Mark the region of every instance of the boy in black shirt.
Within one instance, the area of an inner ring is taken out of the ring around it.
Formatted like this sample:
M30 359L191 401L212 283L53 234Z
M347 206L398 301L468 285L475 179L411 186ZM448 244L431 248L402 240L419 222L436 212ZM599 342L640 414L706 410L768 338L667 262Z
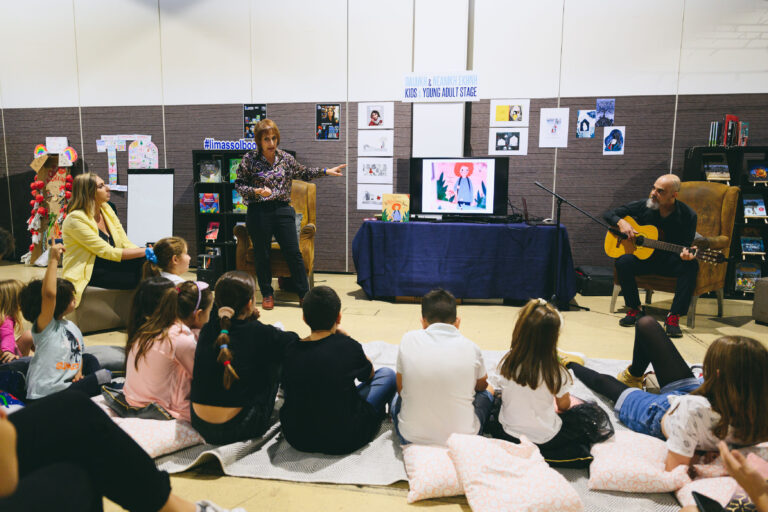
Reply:
M623 326L633 326L641 315L639 294L635 278L636 275L658 274L677 278L676 290L671 308L665 322L666 334L670 337L681 337L682 333L679 324L679 317L687 312L695 286L699 263L694 258L694 254L685 249L679 254L657 250L646 260L640 260L634 255L626 254L616 259L615 264L616 272L628 309L626 316L618 322ZM622 218L630 216L640 225L653 225L659 228L659 238L667 242L690 247L695 237L697 222L697 214L688 206L677 199L680 183L679 178L671 173L658 178L654 184L648 199L633 202L604 213L603 217L609 224L614 225L631 240L636 234L630 224Z
M396 388L394 371L388 368L374 369L359 343L350 337L338 327L341 319L339 296L330 287L318 286L309 291L304 297L303 309L304 319L313 332L307 338L291 343L285 350L282 384L285 402L280 412L283 433L290 444L299 451L344 454L352 452L370 442L378 431L385 414L385 406L393 398ZM363 383L356 386L355 378Z

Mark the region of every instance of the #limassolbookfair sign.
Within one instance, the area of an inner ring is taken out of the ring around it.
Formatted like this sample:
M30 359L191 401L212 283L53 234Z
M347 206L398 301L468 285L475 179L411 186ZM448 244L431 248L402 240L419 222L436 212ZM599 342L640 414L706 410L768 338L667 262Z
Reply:
M413 73L405 75L402 93L402 101L423 103L430 102L452 102L479 101L480 91L477 74L472 72L458 72L456 73Z

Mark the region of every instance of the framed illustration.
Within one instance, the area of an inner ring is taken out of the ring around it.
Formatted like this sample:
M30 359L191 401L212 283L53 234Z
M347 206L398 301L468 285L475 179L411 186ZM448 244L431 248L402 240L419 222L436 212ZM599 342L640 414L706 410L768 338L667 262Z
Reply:
M528 141L528 128L507 127L509 128L491 128L489 132L488 155L508 156L519 155L527 155Z
M595 138L596 110L577 110L576 138Z
M530 117L530 99L500 99L498 100L491 100L490 107L490 126L497 127L528 126Z
M384 194L393 194L393 185L367 184L358 184L357 191L357 210L373 210L382 211L382 203Z
M358 104L358 129L394 129L394 102L362 102Z
M605 126L603 129L603 155L623 155L625 146L625 134L626 128L623 126Z
M393 152L394 130L367 130L358 132L358 156L377 156L381 157L386 156L393 157Z
M541 108L540 113L539 140L539 147L567 147L568 138L569 112L569 108Z
M340 136L340 104L316 104L315 140L339 140Z
M357 183L370 183L393 184L393 158L364 158L358 158L358 172Z

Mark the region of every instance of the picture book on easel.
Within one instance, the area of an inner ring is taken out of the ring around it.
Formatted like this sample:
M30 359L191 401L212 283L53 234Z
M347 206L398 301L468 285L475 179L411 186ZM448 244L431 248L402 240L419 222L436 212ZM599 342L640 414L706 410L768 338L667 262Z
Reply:
M199 209L200 213L220 213L219 193L199 193Z
M752 253L763 254L765 253L764 242L761 237L741 236L740 240L742 251L742 253Z
M766 217L766 209L763 197L759 195L754 195L746 194L743 196L744 216L747 217Z
M410 216L410 198L409 194L383 194L382 199L382 221L387 222L409 222Z
M754 183L761 183L768 182L768 161L749 161L747 166L748 168L748 178L749 182Z
M756 282L761 276L761 269L759 265L751 262L740 262L736 265L735 272L735 290L740 291L753 293L755 288Z
M216 241L218 237L220 223L215 221L211 221L213 222L209 222L206 230L205 239L207 241Z

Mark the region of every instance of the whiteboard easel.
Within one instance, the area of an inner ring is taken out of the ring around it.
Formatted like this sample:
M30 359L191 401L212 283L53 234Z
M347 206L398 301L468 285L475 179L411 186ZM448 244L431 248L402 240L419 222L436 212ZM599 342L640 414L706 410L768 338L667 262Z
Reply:
M128 169L127 202L127 234L130 241L141 247L149 243L153 243L162 238L172 236L173 224L173 217L174 169Z

